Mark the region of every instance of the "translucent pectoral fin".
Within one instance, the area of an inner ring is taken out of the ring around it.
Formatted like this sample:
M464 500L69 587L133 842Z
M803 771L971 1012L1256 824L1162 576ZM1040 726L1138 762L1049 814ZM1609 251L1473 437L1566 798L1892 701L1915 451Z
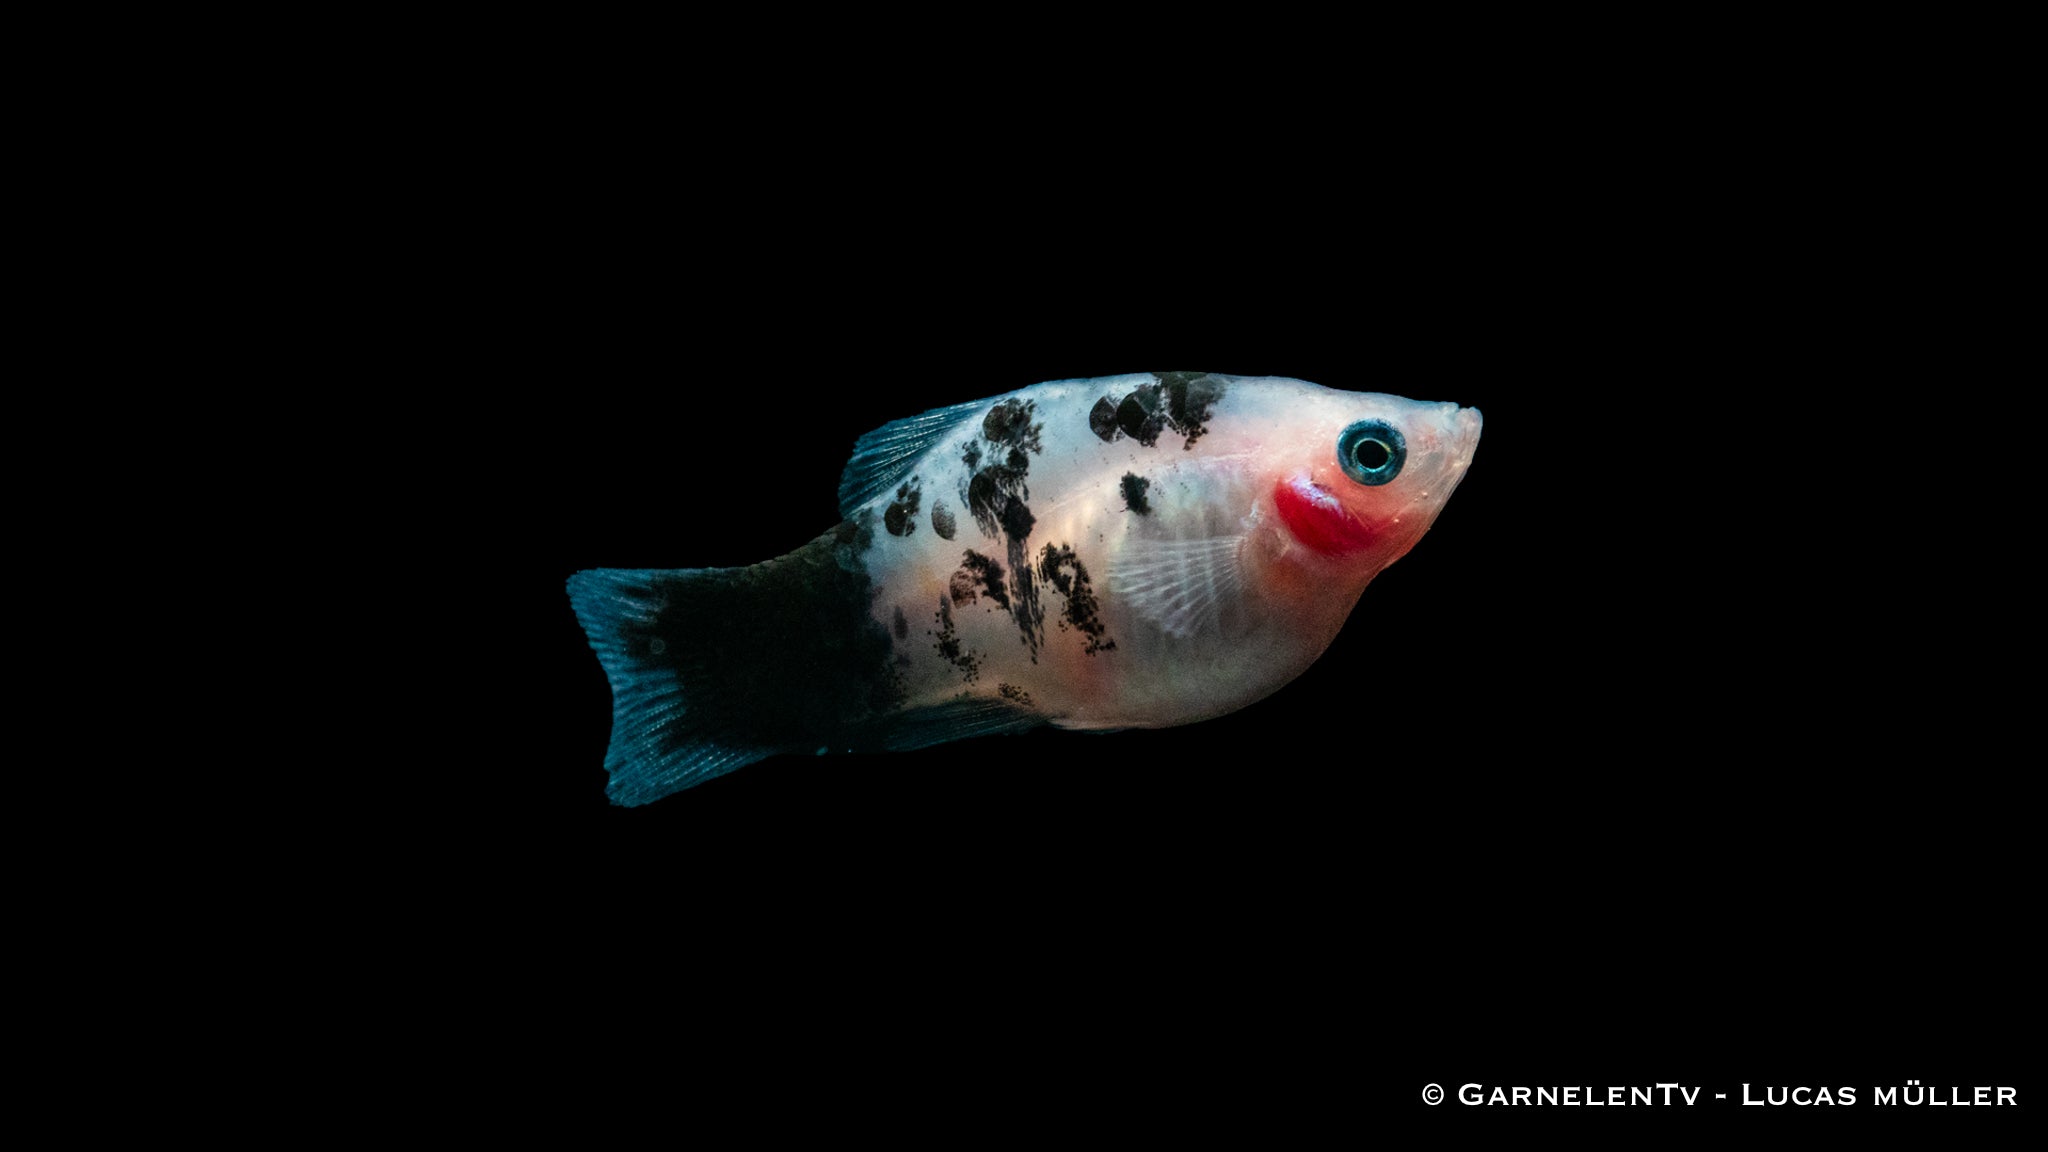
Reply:
M1184 639L1202 632L1218 630L1224 614L1243 593L1241 554L1245 536L1235 535L1196 540L1128 540L1109 563L1106 595L1113 596L1133 614L1171 636Z

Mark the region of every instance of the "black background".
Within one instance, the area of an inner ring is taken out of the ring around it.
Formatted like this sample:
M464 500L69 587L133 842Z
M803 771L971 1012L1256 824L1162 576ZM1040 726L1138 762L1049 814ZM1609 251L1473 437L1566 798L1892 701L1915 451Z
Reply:
M676 1053L663 1073L739 1077L766 1068L809 1084L869 1068L886 1038L895 1106L940 1089L1008 1107L1024 1092L1182 1112L1324 1108L1416 1113L1422 1084L1858 1084L1866 1118L1871 1083L2017 1084L2011 1034L2034 1010L2020 932L2031 913L2016 760L1980 734L2000 698L1944 647L1932 590L1899 559L1928 533L1917 511L1872 520L1853 413L1874 387L1921 387L1916 361L1837 287L1869 254L1810 221L1808 202L1670 185L1556 182L1506 167L1388 189L1285 168L1185 165L1016 172L989 161L905 182L881 162L780 166L715 190L595 148L605 159L541 238L501 256L480 336L493 350L448 521L487 587L483 675L502 686L483 726L448 755L474 886L504 898L552 1020L589 1029L592 1045L739 1017L721 1073ZM888 756L773 759L635 811L603 797L610 696L562 592L578 568L730 566L785 553L836 523L835 482L856 436L888 420L1046 380L1157 369L1269 375L1479 406L1487 420L1474 467L1427 538L1371 586L1336 645L1297 683L1239 714L1181 729L1092 737L1048 730ZM1017 1051L1058 1054L1017 1081Z

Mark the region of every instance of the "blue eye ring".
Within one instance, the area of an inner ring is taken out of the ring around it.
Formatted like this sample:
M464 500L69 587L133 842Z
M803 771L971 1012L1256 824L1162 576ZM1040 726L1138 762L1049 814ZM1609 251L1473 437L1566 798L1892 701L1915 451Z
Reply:
M1384 485L1398 476L1404 464L1406 452L1405 439L1398 430L1381 420L1363 420L1351 424L1340 434L1337 444L1337 457L1346 474L1355 481L1366 486Z

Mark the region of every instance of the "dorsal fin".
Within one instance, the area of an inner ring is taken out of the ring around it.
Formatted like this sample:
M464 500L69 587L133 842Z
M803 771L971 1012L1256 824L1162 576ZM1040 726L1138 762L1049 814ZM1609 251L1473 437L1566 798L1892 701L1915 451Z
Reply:
M981 415L994 402L982 400L936 409L889 423L860 437L842 475L839 487L840 515L851 518L860 507L903 482L912 464L942 439Z
M1236 535L1192 540L1127 539L1108 565L1108 589L1136 615L1176 638L1186 639L1200 632L1218 630L1223 609L1234 603L1242 588L1240 554L1244 536Z

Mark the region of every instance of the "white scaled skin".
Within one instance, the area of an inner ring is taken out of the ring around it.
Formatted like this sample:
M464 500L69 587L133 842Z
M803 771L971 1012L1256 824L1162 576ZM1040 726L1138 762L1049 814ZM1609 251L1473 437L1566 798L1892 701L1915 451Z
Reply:
M892 635L907 709L972 697L1006 698L1065 728L1167 727L1223 714L1268 695L1299 675L1328 647L1372 578L1413 546L1433 523L1470 463L1482 428L1478 411L1386 395L1340 392L1292 379L1142 374L1036 385L988 401L965 414L850 519L873 525L873 543L861 556L875 591L872 618ZM1398 471L1381 484L1360 483L1339 458L1340 436L1363 421L1384 421L1405 444ZM1029 513L984 528L971 513L977 475L1015 449L1028 464L1013 493ZM1005 608L966 554L970 551L1002 567ZM1206 406L1175 411L1167 404L1175 378ZM1031 628L1019 558L1037 598L1038 626ZM934 505L950 513L953 539L943 538ZM1150 405L1159 413L1151 428L1134 420ZM1145 483L1127 503L1127 475ZM919 493L913 513L905 490Z

